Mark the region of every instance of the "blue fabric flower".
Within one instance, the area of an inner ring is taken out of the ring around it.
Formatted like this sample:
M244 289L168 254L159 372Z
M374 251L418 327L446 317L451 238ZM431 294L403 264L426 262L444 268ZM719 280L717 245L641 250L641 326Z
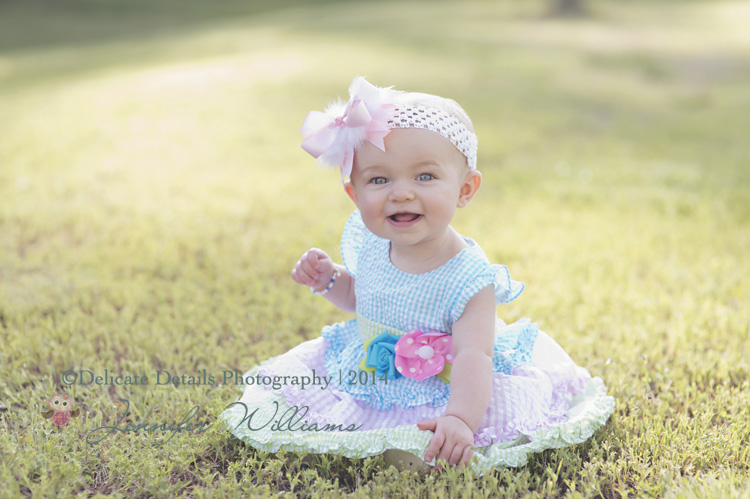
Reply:
M375 369L378 376L385 375L387 379L395 379L402 375L395 369L395 344L398 342L399 338L384 332L372 339L367 348L367 354L365 360L365 365Z

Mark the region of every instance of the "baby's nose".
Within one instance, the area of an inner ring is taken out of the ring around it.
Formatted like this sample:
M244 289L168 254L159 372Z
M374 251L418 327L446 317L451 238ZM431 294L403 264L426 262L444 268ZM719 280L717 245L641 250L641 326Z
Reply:
M395 184L392 189L389 196L392 201L402 201L414 199L415 195L413 189L406 185L400 184Z

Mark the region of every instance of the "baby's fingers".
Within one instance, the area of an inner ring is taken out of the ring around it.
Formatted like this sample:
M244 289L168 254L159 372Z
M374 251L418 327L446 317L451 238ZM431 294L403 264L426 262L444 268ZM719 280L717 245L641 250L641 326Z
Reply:
M298 271L302 271L314 281L316 282L320 280L321 272L312 265L310 257L303 256L298 263L297 267ZM317 259L313 257L313 261L317 263Z
M436 428L437 424L437 422L433 419L428 420L422 421L417 423L417 427L421 430L425 430L434 432Z
M431 462L435 455L439 451L441 444L439 443L439 439L434 436L431 440L425 455L424 461ZM430 431L435 432L437 424L436 420L431 419L423 421L417 423L417 427L421 430L426 431Z
M460 463L464 455L466 450L471 448L468 446L464 447L458 443L453 449L448 460L449 464L454 465L454 466Z
M317 252L323 252L317 248L313 248L306 252L301 261L305 261L309 264L311 268L317 271L320 267L319 260L323 257Z
M445 442L446 438L443 433L436 433L431 440L426 452L425 457L425 462L431 462L443 446Z
M460 463L464 466L468 466L470 461L473 456L474 450L473 446L467 446L464 451L461 457Z
M297 263L292 275L295 280L301 284L314 287L318 287L323 279L321 276L321 272L313 268L304 254Z
M439 455L437 456L437 460L446 462L450 464L455 464L451 460L452 455L455 447L455 443L449 439L447 437L442 446Z
M313 278L300 267L299 263L292 271L292 277L294 281L300 284L308 286L314 286L316 283L315 279Z

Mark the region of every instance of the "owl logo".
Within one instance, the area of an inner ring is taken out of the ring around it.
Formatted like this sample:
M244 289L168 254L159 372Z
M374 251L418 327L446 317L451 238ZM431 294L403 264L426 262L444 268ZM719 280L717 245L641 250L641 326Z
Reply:
M80 414L78 409L73 410L73 401L67 392L60 394L55 394L48 402L48 406L52 409L41 414L46 419L52 418L52 423L59 427L67 425L72 417L76 417Z

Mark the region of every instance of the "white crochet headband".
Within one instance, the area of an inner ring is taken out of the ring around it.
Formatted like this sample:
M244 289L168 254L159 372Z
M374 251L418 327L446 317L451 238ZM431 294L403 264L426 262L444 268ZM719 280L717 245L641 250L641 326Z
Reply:
M457 118L440 109L399 102L403 92L373 86L362 77L356 77L349 88L350 100L345 104L338 102L328 107L325 112L311 111L306 118L300 131L306 138L300 146L324 165L341 168L342 182L351 172L355 152L366 140L385 152L384 138L392 128L420 128L430 130L446 138L466 157L468 165L472 170L476 169L478 141L475 134Z

